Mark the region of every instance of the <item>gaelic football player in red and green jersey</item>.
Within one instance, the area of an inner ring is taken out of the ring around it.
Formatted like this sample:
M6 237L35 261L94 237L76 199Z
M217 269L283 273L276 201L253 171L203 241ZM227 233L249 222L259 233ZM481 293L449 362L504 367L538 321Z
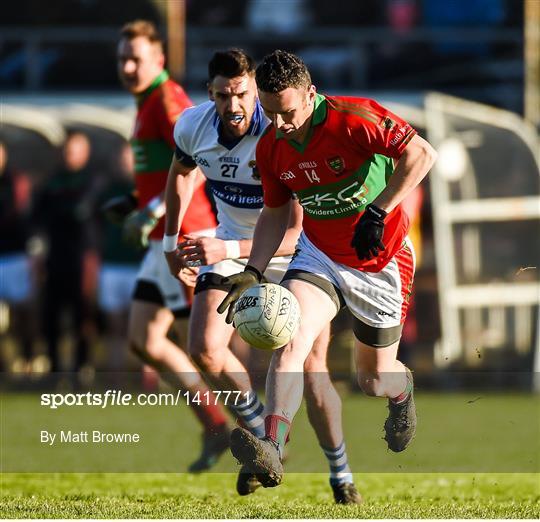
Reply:
M172 274L177 278L190 263L202 265L198 276L190 322L189 351L200 367L220 389L239 391L245 399L228 405L244 427L256 436L265 437L264 408L242 363L228 347L235 329L215 310L230 288L221 284L222 279L237 272L246 262L250 252L255 224L264 204L260 179L254 174L256 146L269 121L264 115L258 101L254 60L240 49L215 52L208 66L208 85L210 101L186 110L175 125L176 159L171 165L166 192L167 209L164 251ZM330 379L326 362L330 331L329 323L322 331L304 364L307 414L330 467L330 483L336 504L357 504L362 500L354 484L345 449L341 418L341 400ZM189 205L191 176L195 174L197 164L210 182L215 195L219 222L216 237L191 239L177 249L177 240L183 209ZM295 202L282 243L264 275L269 282L279 282L285 275L302 227L302 208ZM260 485L248 466L243 466L238 474L237 491L242 496L253 493Z
M275 352L267 378L267 410L265 439L257 439L241 428L234 430L231 439L232 453L243 463L252 465L259 480L267 487L279 485L283 471L280 460L280 451L301 401L303 365L312 344L323 326L335 316L341 306L347 306L354 318L358 383L367 395L388 398L389 414L384 426L389 449L398 452L404 450L414 436L416 425L412 373L396 358L414 272L414 255L407 237L408 219L399 204L423 179L435 161L436 153L406 122L370 99L323 96L317 93L305 64L293 54L276 51L266 57L257 69L256 77L261 105L272 122L258 143L256 159L263 186L265 205L257 223L250 257L245 271L228 278L233 287L218 310L222 312L248 287L259 282L260 276L281 240L294 193L303 207L303 232L283 283L298 299L302 313L300 329L290 345Z
M174 151L173 128L180 113L192 104L182 88L169 78L164 66L163 44L154 25L149 21L139 20L124 25L118 47L118 69L120 78L125 88L134 95L137 103L137 114L132 141L135 158L135 179L137 199L131 198L138 208L127 216L124 225L125 238L148 249L139 272L130 312L129 341L131 347L141 360L157 369L176 388L190 391L192 396L200 392L200 397L209 390L187 355L166 337L173 324L181 335L185 325L185 319L189 314L189 298L183 285L170 275L161 245L164 229L165 206L163 202L168 170ZM228 445L229 432L226 417L218 404L192 403L192 409L204 427L202 455L190 466L190 471L200 471L210 468ZM216 220L204 191L204 177L200 175L180 233L196 233L216 228ZM121 214L130 210L125 200L108 207L109 214L116 210Z

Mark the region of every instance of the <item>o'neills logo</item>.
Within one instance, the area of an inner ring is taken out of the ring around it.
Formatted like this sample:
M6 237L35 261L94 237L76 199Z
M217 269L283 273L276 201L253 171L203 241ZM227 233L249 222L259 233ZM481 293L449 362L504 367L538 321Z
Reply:
M326 163L331 170L338 174L342 173L345 167L345 163L343 158L339 156L337 156L330 158L326 159Z
M257 306L258 302L258 297L254 296L244 296L239 299L237 303L235 308L235 312L238 312L243 310L249 308Z

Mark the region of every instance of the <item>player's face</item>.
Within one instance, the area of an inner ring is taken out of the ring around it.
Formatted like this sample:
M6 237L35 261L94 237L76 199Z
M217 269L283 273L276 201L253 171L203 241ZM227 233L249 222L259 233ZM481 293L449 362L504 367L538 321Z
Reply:
M126 89L133 94L141 93L150 86L152 82L161 72L164 66L164 56L158 44L150 42L145 36L139 36L132 39L123 38L119 43L117 53L118 73L121 81Z
M233 78L228 78L221 76L216 76L209 85L209 98L215 102L216 110L221 120L225 135L231 138L238 138L246 134L249 128L255 108L257 96L257 90L254 76L247 74Z
M278 93L270 93L259 91L259 96L261 104L266 114L276 128L288 139L303 142L310 124L310 121L313 111L316 92L315 88L312 84L308 89L304 88L288 88Z

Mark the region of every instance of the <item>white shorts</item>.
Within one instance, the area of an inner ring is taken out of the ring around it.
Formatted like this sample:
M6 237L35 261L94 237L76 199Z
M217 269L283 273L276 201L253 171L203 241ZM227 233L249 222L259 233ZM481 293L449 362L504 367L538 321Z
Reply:
M136 287L133 297L134 300L149 302L164 306L175 312L189 309L189 302L184 288L182 284L170 274L169 268L163 252L162 241L152 240L149 243L149 248L143 260L139 271L137 275Z
M364 272L333 261L321 251L302 233L299 240L294 258L290 265L286 279L305 279L316 284L317 278L330 283L336 292L332 298L336 303L336 296L362 324L357 328L368 332L361 341L367 344L383 346L387 337L389 332L382 333L378 330L391 329L400 334L407 312L409 295L411 294L415 267L414 251L410 240L406 238L402 247L384 268L379 272ZM302 271L314 276L314 280L302 277ZM368 328L362 328L363 324ZM359 336L356 328L355 333ZM290 271L301 271L296 273Z
M213 265L202 266L199 271L199 277L204 274L209 272L217 274L221 276L226 277L243 271L247 263L248 259L227 259ZM291 256L283 256L279 257L276 257L271 260L264 274L264 276L269 282L278 284L286 273L291 260Z
M223 278L243 271L247 263L248 259L227 259L218 263L201 267L199 273L195 290L195 294L211 288L226 290L228 289L221 284L221 279ZM289 264L291 260L291 256L280 256L272 259L263 275L268 282L279 284L287 271ZM213 274L211 277L205 274Z
M121 264L105 263L101 266L99 277L98 300L100 309L106 312L121 312L128 309L133 295L137 278L138 268L130 264Z
M12 254L8 255L0 256L0 300L4 300L8 303L16 304L25 302L31 297L32 289L32 278L29 258L24 254Z
M195 290L195 294L208 289L213 288L227 290L221 283L221 279L243 271L247 263L248 259L227 259L215 264L203 266L199 269L199 273ZM268 282L279 284L286 272L291 260L291 256L276 256L270 262L264 274L264 276ZM226 229L220 224L216 231L215 237L225 240L240 240L237 236ZM203 274L216 274L213 276L206 276Z

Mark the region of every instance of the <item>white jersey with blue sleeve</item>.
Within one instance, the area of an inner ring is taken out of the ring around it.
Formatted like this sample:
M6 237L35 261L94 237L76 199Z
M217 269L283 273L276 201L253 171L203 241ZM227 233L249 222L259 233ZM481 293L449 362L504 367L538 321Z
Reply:
M214 102L209 101L185 110L176 123L174 130L174 138L176 145L176 159L186 166L198 166L207 178L216 203L219 224L216 235L219 239L252 239L254 228L263 206L263 196L261 183L256 171L255 154L257 141L269 122L258 102L247 134L235 142L227 143L221 138L220 131L221 122L215 108Z

